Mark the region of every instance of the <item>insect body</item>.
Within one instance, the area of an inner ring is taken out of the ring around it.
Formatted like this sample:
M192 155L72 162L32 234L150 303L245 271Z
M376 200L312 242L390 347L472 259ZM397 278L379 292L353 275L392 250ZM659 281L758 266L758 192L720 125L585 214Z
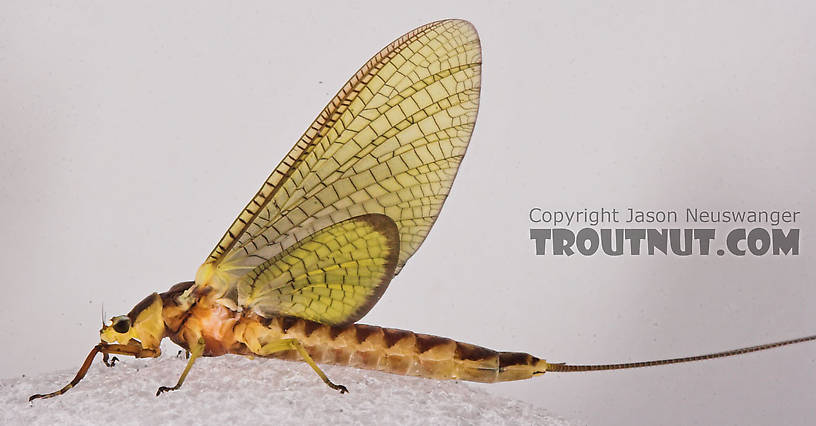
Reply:
M114 317L100 331L101 341L91 351L73 381L56 393L33 395L30 399L58 396L78 383L100 351L107 365L111 354L157 358L161 339L168 337L192 355L175 386L159 388L157 394L179 388L198 357L232 354L302 360L308 363L328 386L343 393L348 389L331 381L316 364L329 363L431 378L492 382L525 379L551 371L577 371L639 367L727 356L810 340L815 336L703 356L637 363L581 366L549 363L526 353L500 352L445 338L354 323L369 311L428 234L446 198L472 134L479 104L481 53L477 31L465 20L444 20L422 26L397 39L369 60L332 99L239 215L198 270L194 281L177 284L165 293L149 295L126 315Z

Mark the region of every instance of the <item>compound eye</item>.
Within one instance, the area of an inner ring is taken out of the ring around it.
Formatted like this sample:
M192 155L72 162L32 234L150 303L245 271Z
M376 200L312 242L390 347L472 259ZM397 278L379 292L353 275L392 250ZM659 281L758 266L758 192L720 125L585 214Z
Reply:
M126 317L122 318L118 318L113 324L112 328L118 333L123 334L128 332L130 328L130 319Z

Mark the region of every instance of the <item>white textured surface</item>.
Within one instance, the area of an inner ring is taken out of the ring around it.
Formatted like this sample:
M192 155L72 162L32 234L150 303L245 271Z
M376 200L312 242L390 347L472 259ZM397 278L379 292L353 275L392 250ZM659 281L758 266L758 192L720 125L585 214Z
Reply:
M324 370L334 382L346 385L350 392L342 395L326 387L306 364L264 359L248 360L234 355L198 360L180 391L154 396L159 385L174 385L186 362L168 353L158 360L126 360L108 369L97 359L85 379L75 388L56 398L27 402L28 395L54 391L70 381L75 372L67 370L40 375L3 379L0 383L0 424L247 424L255 422L262 424L527 424L566 425L566 421L553 416L545 410L526 403L495 396L463 383L438 381L339 367L326 366Z

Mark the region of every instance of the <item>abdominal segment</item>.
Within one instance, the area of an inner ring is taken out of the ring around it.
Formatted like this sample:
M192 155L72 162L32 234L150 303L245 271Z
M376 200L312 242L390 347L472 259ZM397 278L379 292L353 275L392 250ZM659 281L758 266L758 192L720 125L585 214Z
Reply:
M526 353L498 352L486 348L441 337L416 333L409 331L359 324L343 326L329 326L306 320L289 317L265 318L254 316L241 318L233 329L236 342L242 345L227 345L234 348L233 353L291 360L302 360L294 349L265 355L263 346L281 339L297 339L317 363L341 365L398 374L437 379L455 379L479 382L491 382L526 379L546 371L546 362Z

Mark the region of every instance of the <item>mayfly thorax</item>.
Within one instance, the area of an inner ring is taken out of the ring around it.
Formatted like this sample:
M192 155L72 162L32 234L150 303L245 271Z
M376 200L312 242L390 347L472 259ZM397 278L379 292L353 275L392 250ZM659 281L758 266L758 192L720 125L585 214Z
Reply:
M317 366L320 362L430 378L493 382L527 379L544 373L632 368L729 356L816 339L812 336L695 357L609 365L574 365L551 363L525 353L501 352L446 338L355 323L380 299L388 285L426 238L444 203L471 138L479 105L482 48L474 26L464 20L443 20L418 27L385 47L358 70L322 111L227 230L191 281L177 284L165 292L148 295L127 314L111 318L100 330L101 342L93 347L73 381L55 393L31 395L30 400L61 395L82 380L98 352L108 366L114 363L110 356L159 357L161 340L167 337L190 353L187 365L174 387L159 387L157 394L180 387L198 357L233 354L305 361L328 386L343 393L348 389L331 381Z

